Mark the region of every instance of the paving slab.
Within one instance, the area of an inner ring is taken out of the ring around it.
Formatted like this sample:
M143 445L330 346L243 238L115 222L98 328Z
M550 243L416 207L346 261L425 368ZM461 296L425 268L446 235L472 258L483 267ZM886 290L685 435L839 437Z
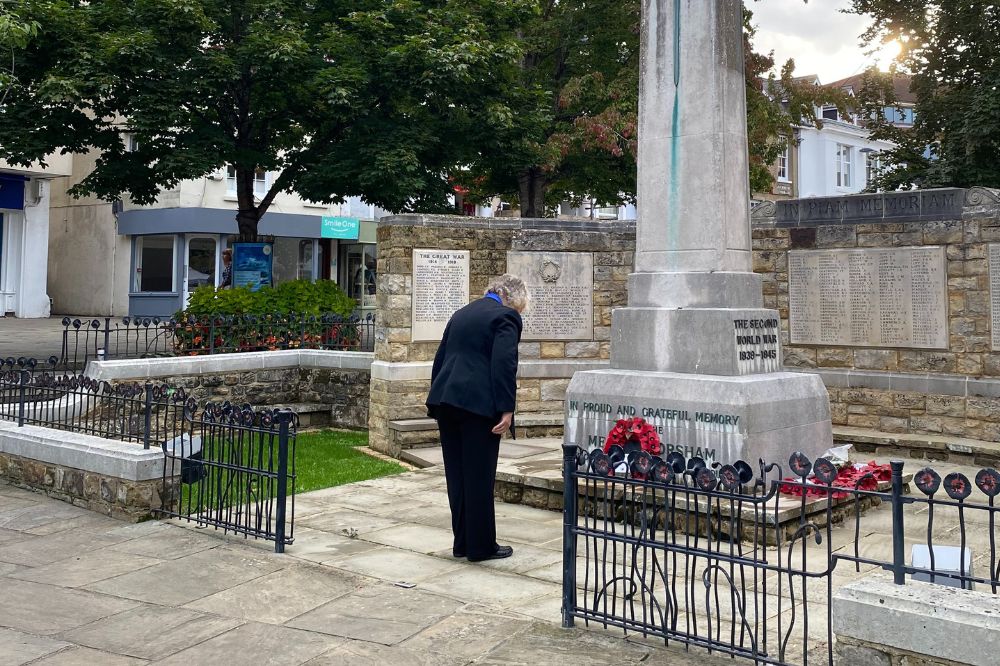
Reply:
M158 530L148 529L146 534L137 534L132 538L126 533L126 538L114 550L145 557L152 557L162 560L170 560L177 559L218 547L220 542L210 531L200 530L196 528L186 529L178 525L158 523L151 523L158 526Z
M561 666L568 664L575 666L605 666L609 664L639 664L650 658L654 649L592 631L576 630L564 630L551 625L534 624L526 630L503 641L476 664L502 665ZM679 666L684 663L671 659L670 666Z
M67 520L83 518L91 520L99 519L100 517L86 510L61 502L30 503L8 510L0 509L0 528L13 529L23 532L31 532L53 523L61 524Z
M294 543L286 547L286 553L297 558L316 563L323 564L346 557L360 554L378 548L379 544L368 541L355 537L346 536L342 533L334 533L296 526Z
M146 660L123 656L83 647L70 647L33 662L31 662L31 666L140 666L150 663Z
M448 549L449 554L455 540L451 530L438 527L416 524L408 524L389 528L364 535L364 540L391 546L405 550L428 554Z
M94 593L5 578L0 596L0 625L40 636L48 636L69 630L124 611L137 606L135 602Z
M307 662L305 666L385 666L390 664L394 666L463 666L468 663L468 659L409 649L402 645L387 646L364 641L351 640L316 658Z
M70 646L70 643L20 632L10 629L0 628L0 666L21 666L52 653Z
M112 545L124 540L124 536L98 535L82 530L68 530L55 534L38 537L29 535L15 541L9 541L0 546L0 562L4 562L29 566L41 566L72 557L84 552Z
M336 568L390 582L406 581L412 583L417 583L428 578L456 570L466 561L452 558L448 560L431 556L383 546L360 554L347 556L330 562L326 565Z
M457 570L439 575L424 581L420 585L421 589L428 590L470 603L480 603L498 606L505 608L515 608L520 604L545 595L561 596L561 588L555 585L481 567L463 566Z
M10 574L11 578L65 587L82 587L86 585L158 564L161 560L113 551L109 549L100 549L43 566L33 568Z
M530 628L531 621L501 614L486 612L461 610L443 619L403 642L401 646L415 651L471 661L487 653L500 643Z
M64 633L63 638L76 644L121 655L150 660L162 659L188 647L202 642L236 627L241 621L197 612L190 610L145 604L135 608Z
M362 589L324 605L287 623L291 627L386 645L394 645L414 635L458 610L464 604L440 595L431 594L420 589L407 589L385 584Z
M341 596L351 593L367 583L364 579L340 575L333 575L330 570L323 567L304 565L278 571L188 604L185 608L248 621L281 624Z
M403 523L392 518L375 515L354 509L330 506L322 513L315 514L296 521L296 527L302 526L321 531L342 534L345 530L358 534L363 534L399 525Z
M327 635L267 624L249 623L193 646L156 663L163 666L190 666L194 664L251 664L263 666L286 666L305 662L331 649L342 641Z
M247 550L237 550L221 546L216 548L166 562L90 585L86 589L119 597L157 604L179 606L284 568L288 563Z

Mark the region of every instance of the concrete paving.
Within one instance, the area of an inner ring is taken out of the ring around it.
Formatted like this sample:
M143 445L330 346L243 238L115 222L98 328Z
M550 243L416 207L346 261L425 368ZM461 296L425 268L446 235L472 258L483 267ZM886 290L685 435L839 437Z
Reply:
M11 317L0 317L0 358L34 357L41 360L53 355L59 356L62 349L64 327L61 322L63 317L60 315L45 319L23 319Z
M443 476L430 470L302 495L296 499L295 541L283 556L271 553L271 546L180 523L150 522L131 526L0 482L0 666L31 664L50 666L226 663L337 665L373 664L428 665L575 665L665 663L680 666L721 663L703 653L622 638L617 632L559 628L560 515L513 505L498 505L502 542L514 544L515 556L508 560L476 564L452 558L446 534L447 510Z

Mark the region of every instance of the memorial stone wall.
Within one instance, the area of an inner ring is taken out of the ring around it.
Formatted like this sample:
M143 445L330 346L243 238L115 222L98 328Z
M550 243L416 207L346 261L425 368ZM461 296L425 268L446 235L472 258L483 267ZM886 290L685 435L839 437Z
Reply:
M369 424L371 443L377 449L397 456L402 449L437 442L433 422L426 422L425 398L429 387L431 365L447 320L455 310L482 295L490 278L508 272L522 276L532 294L532 304L524 316L518 384L518 435L559 435L562 431L565 392L574 371L608 366L612 308L626 305L626 280L632 269L635 234L634 222L576 220L536 220L405 215L381 220L378 231L377 327L374 362L372 367Z
M836 439L852 441L864 451L889 441L915 455L974 458L980 463L997 464L1000 438L1000 192L974 188L769 202L756 207L753 214L754 270L762 275L765 306L779 311L783 360L785 368L819 373L829 390ZM390 422L421 419L437 339L452 308L481 295L489 278L507 271L521 274L533 289L536 311L525 316L518 394L519 434L560 435L566 386L574 371L608 366L611 309L627 304L626 282L633 265L634 223L628 222L498 219L401 216L382 221L379 231L378 330L371 386L370 426L373 445L388 453L437 441L433 430L392 430ZM468 279L468 295L458 288Z
M842 440L851 435L863 443L866 431L899 434L915 454L942 458L965 454L995 463L987 448L944 440L1000 441L1000 192L977 188L863 195L766 203L753 209L754 270L763 275L765 306L780 311L785 367L820 372L829 390L834 424Z

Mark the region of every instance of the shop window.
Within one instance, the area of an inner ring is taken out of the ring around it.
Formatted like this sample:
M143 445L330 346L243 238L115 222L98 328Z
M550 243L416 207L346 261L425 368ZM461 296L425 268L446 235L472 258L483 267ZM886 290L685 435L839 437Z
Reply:
M135 292L173 292L175 288L175 238L171 235L161 235L157 236L140 236L136 238L136 262L134 288Z
M315 241L310 239L304 239L299 241L298 252L298 279L306 279L310 280L314 279L313 270L313 258Z
M341 283L348 295L356 301L360 307L375 307L376 279L377 275L376 244L350 244L341 246L341 256L342 276Z

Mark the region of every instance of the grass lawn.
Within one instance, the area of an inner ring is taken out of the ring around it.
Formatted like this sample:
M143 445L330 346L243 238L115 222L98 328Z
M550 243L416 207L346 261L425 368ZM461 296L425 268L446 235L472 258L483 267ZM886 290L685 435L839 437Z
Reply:
M368 445L368 432L326 430L299 433L296 440L295 459L296 482L294 494L402 473L407 469L396 463L371 456L357 449ZM233 454L233 450L221 442L213 457L217 465L205 465L205 478L192 485L182 485L179 512L184 515L192 514L209 507L220 511L232 506L253 503L262 498L272 498L277 489L273 481L259 486L260 476L237 473L217 464ZM267 469L268 463L254 458L268 450L276 457L278 444L275 438L273 449L250 447L242 449L243 465ZM277 470L276 458L271 465L271 469Z
M357 449L368 445L368 432L357 432L325 430L298 434L296 445L296 494L400 473L406 470L398 464L373 457Z

